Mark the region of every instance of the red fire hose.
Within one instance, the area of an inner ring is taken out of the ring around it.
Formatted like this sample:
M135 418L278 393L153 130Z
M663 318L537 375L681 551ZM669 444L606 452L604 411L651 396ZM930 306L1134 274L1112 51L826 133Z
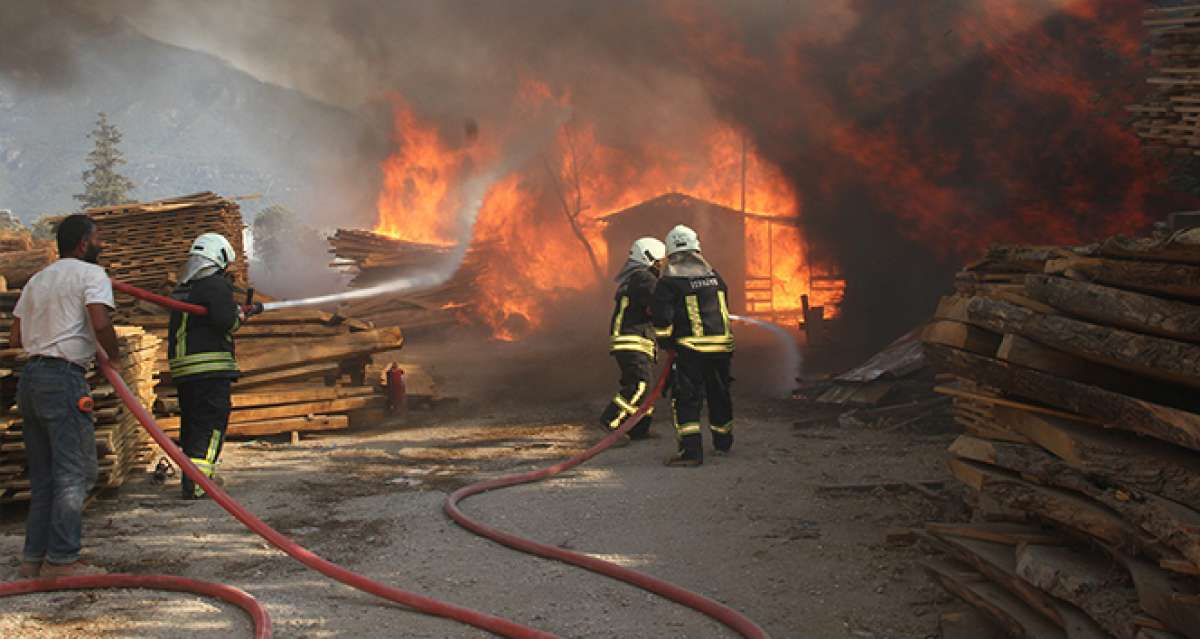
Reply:
M554 476L584 463L608 448L620 437L634 427L651 408L665 386L667 375L674 358L674 353L668 353L664 368L648 398L616 430L591 448L572 458L538 470L486 480L462 488L449 495L444 503L444 511L460 525L477 534L523 552L572 564L603 575L629 583L703 613L749 639L766 639L766 633L751 620L733 609L706 597L650 575L587 555L540 543L488 526L467 516L458 507L459 502L469 497L489 491L542 480Z
M254 625L256 638L264 639L273 636L270 616L250 594L232 586L174 576L154 575L110 574L110 575L67 577L56 579L37 579L0 583L0 597L25 594L71 590L120 588L150 589L192 593L219 599L243 609L251 618Z
M222 507L249 529L306 566L347 585L420 611L462 622L512 639L551 638L555 636L511 621L379 583L326 560L290 540L245 509L192 463L158 426L146 408L142 406L100 348L97 353L98 366L122 400L155 441L181 469ZM467 497L494 489L540 480L580 465L606 449L645 415L653 403L648 399L618 429L595 446L576 457L541 470L477 483L454 492L445 502L445 511L459 524L476 533L522 551L570 563L628 582L702 612L749 638L765 638L766 634L750 620L722 604L648 575L590 557L531 541L489 527L469 518L458 509L457 503ZM245 609L254 620L257 639L271 638L270 619L253 597L237 589L201 581L165 576L105 575L59 579L38 579L0 584L0 596L82 588L141 587L183 591L221 598ZM208 310L113 281L115 289L166 307L201 315ZM658 397L667 379L662 374L649 398Z

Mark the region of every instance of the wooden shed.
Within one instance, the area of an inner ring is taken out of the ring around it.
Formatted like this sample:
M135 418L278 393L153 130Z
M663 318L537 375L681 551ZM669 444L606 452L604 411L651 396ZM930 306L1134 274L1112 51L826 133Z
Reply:
M732 312L778 319L801 316L801 302L799 293L792 299L779 299L780 288L775 280L785 259L794 264L802 264L803 255L775 255L774 252L783 237L795 245L801 243L797 218L772 216L741 211L680 193L668 193L604 217L605 239L609 248L608 273L615 274L626 260L628 248L638 237L649 236L661 238L676 224L686 224L697 231L706 257L721 274L730 288L730 304ZM806 277L805 290L812 286Z

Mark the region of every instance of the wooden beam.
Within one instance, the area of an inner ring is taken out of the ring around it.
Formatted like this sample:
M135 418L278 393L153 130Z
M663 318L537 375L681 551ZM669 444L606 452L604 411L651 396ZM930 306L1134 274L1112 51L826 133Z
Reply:
M1067 411L1101 420L1107 426L1152 437L1200 451L1200 415L1141 400L1093 386L959 350L935 345L925 345L926 356L939 370L953 373L999 389L1010 395L1035 401Z
M1125 328L1132 331L1190 342L1200 341L1200 306L1096 284L1043 275L1031 275L1026 278L1026 289L1031 297L1050 305L1067 314L1087 319L1096 323Z
M939 344L987 355L994 354L1000 343L1000 336L990 331L960 322L938 320L928 324L922 332L922 340L929 343Z
M1064 546L1023 545L1016 549L1015 573L1026 582L1056 598L1074 605L1094 619L1108 632L1119 639L1136 639L1137 629L1134 619L1141 611L1136 590L1119 578L1114 578L1111 562L1106 557L1083 553Z
M1156 558L1169 556L1173 554L1151 537L1123 519L1116 513L1091 500L1068 491L1033 484L1012 473L982 463L955 458L949 461L952 472L970 487L997 500L1004 507L1031 513L1043 520L1055 523L1100 540L1109 545L1120 548L1136 548Z
M1200 266L1162 262L1150 262L1096 258L1073 257L1048 260L1045 272L1052 275L1062 275L1075 279L1097 282L1121 288L1188 299L1200 299Z
M1064 631L1003 588L962 564L942 559L923 561L922 567L948 591L982 612L995 622L1011 637L1022 639L1068 639Z
M1102 478L1114 484L1148 492L1185 504L1200 504L1200 457L1192 452L1151 439L1140 438L1116 431L1103 430L1053 417L1015 409L1000 407L994 411L996 421L1045 449L1074 468L1088 475Z
M1168 382L1186 385L1192 388L1200 388L1200 345L1165 338L1149 336L1081 321L1057 315L1044 315L1001 301L977 297L970 302L968 310L972 322L1002 333L1016 333L1057 349L1103 365L1111 366Z

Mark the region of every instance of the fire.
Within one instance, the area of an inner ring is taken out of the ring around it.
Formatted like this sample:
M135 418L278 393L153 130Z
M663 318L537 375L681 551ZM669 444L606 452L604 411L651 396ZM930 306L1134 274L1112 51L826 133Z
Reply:
M670 191L681 192L737 210L747 210L769 230L764 237L752 236L752 223L747 223L747 256L764 262L760 270L772 279L770 304L747 309L759 313L796 312L813 276L798 223L801 218L801 200L777 168L762 159L738 129L718 123L699 139L698 149L680 149L647 141L636 149L605 142L594 125L577 115L561 117L548 146L540 154L506 169L484 196L470 240L487 253L488 265L479 281L477 312L498 339L516 340L543 326L547 309L573 293L608 285L608 252L603 233L605 216ZM395 101L397 151L383 163L384 184L378 199L379 221L375 232L414 242L452 244L463 240L468 229L459 228L463 184L473 172L494 170L493 158L504 155L493 148L454 148L443 141L435 126L422 122L402 100ZM556 93L543 83L527 81L516 98L526 113L569 112L570 96ZM816 294L812 303L836 305L835 296ZM503 140L508 132L499 126L495 138ZM665 233L666 229L647 229L651 233Z
M394 126L398 150L382 164L383 184L377 202L379 220L374 232L407 241L444 245L457 243L458 231L455 213L459 207L458 187L470 155L464 150L450 149L444 144L435 128L421 124L411 109L400 97L394 97Z

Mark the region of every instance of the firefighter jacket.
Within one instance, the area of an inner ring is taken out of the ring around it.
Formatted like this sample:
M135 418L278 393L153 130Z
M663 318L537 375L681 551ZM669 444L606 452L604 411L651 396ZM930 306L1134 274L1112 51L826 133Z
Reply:
M176 381L215 377L238 377L239 371L234 354L233 332L239 327L239 314L232 283L222 271L181 284L172 294L172 298L205 307L208 311L207 315L195 315L175 310L171 312L168 337L168 358L172 378Z
M655 334L652 324L651 309L654 291L658 279L657 272L650 267L639 265L626 267L622 272L622 277L614 297L615 305L610 324L610 352L627 351L641 352L652 358L655 357Z
M727 298L727 287L720 275L709 267L697 270L677 269L672 263L659 281L655 290L653 306L653 325L660 335L668 335L675 346L702 353L723 353L734 352L734 343L730 321Z

